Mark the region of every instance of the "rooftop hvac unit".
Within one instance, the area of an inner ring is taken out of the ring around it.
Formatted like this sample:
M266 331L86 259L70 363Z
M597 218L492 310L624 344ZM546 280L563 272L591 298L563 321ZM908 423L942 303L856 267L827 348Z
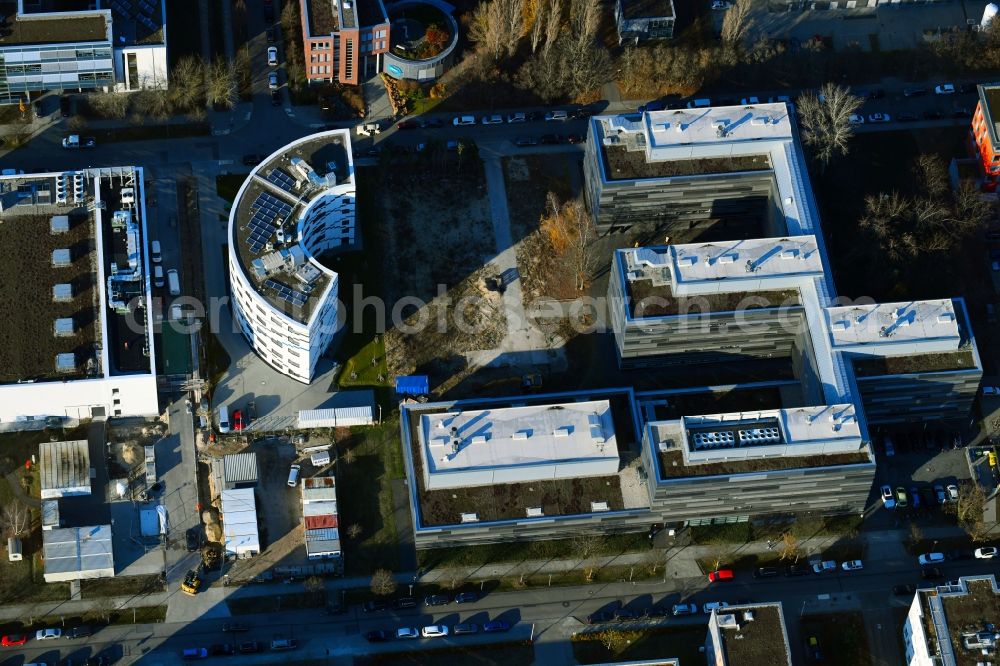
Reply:
M755 619L753 610L748 610L743 612L743 618L745 622L751 622Z
M553 438L567 438L570 436L572 428L568 426L562 426L564 427L559 427L553 430Z
M605 501L595 501L591 503L591 512L606 512L610 510L609 504Z
M65 215L59 215L57 216L53 216L50 220L50 234L61 234L69 232L69 217Z
M516 441L524 441L530 438L531 430L517 430L512 435L512 439Z
M489 438L485 435L476 435L471 438L470 441L473 444L486 444Z
M84 176L80 173L75 173L73 176L73 194L75 203L81 203L84 199Z
M528 518L536 517L540 517L544 516L543 507L526 507L526 514Z
M461 523L472 523L479 522L478 513L461 513Z
M52 254L52 267L66 267L72 264L71 254L69 249L55 249Z

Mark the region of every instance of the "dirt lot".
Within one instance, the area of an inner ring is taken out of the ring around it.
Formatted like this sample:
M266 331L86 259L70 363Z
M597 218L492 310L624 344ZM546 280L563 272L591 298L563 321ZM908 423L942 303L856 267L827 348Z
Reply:
M421 371L443 378L462 365L462 353L495 348L507 330L499 295L486 289L484 264L496 251L481 165L469 158L459 171L454 154L449 154L443 164L405 163L384 170L378 239L382 245L384 294L388 314L386 344L389 376ZM394 308L405 317L405 332L394 325ZM417 299L405 308L396 308L401 298ZM467 326L454 325L459 317ZM437 298L442 291L448 298Z

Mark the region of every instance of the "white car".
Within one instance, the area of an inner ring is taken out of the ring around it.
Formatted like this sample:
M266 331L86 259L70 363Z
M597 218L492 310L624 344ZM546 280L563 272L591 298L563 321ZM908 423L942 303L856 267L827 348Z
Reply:
M891 117L889 114L876 112L868 115L868 121L872 123L886 123L891 121Z
M544 119L547 121L568 121L568 115L566 111L562 110L556 110L554 111L550 111L545 114Z
M959 498L959 490L957 485L951 484L946 487L947 492L949 500L953 502L957 502Z
M35 639L38 641L58 639L62 637L62 630L58 628L44 628L36 631Z
M151 240L151 258L154 263L158 264L162 262L162 257L160 241L156 240Z
M945 561L944 553L937 552L922 554L918 557L918 563L922 566L941 563Z
M396 639L416 639L420 637L420 632L416 628L408 627L403 627L396 630Z
M741 105L746 106L751 105L755 105L760 104L759 98L755 96L743 98L741 100Z
M277 47L271 46L267 48L267 60L269 66L278 66L278 56Z
M421 631L421 635L423 638L442 637L447 636L449 632L448 627L443 625L430 625L422 628Z
M513 124L514 123L521 123L526 122L527 117L525 113L521 112L518 112L507 115L507 123Z
M863 125L865 121L864 117L858 114L850 114L849 119L849 123L852 125Z
M841 568L845 571L857 571L863 569L863 562L860 560L853 560L851 561L846 561L841 564Z
M467 115L465 116L459 116L453 119L453 126L468 126L476 124L476 117Z
M975 549L974 554L975 558L980 559L991 559L997 556L999 551L997 547L983 547Z
M729 604L723 601L718 602L708 602L704 604L703 609L704 613L709 614L714 610L718 609L719 610L726 608L728 608Z
M819 562L813 565L813 572L819 574L834 571L837 569L837 565L836 561L831 560Z
M492 115L490 116L484 116L481 121L483 125L501 124L505 121L501 115Z
M956 90L954 85L949 83L945 83L935 87L935 94L943 95L947 95L954 94Z
M944 505L947 501L947 496L944 487L941 485L935 485L933 488L938 504Z
M269 89L274 90L278 89L278 76L276 72L272 72L268 74L268 83Z

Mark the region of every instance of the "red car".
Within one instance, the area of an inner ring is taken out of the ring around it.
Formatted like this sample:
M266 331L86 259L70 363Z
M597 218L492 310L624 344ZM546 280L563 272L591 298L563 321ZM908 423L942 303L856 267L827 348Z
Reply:
M15 647L24 645L28 639L27 635L19 634L12 634L8 635L4 635L0 640L0 644L4 647Z
M709 582L730 581L734 579L734 572L729 569L719 569L721 570L714 571L709 574Z
M415 129L419 127L419 123L415 120L404 120L397 123L397 129L402 130Z
M244 429L244 424L242 412L241 410L235 410L233 414L233 431L240 431Z

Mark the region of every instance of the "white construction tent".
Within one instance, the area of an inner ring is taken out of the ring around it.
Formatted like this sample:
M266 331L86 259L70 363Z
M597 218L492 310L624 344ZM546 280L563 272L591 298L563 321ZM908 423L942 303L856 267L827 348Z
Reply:
M100 525L47 530L42 532L43 546L44 576L45 582L62 582L76 580L111 577L115 575L112 545L111 525Z
M374 425L373 409L370 405L360 406L310 410L299 410L298 415L298 429L306 429L328 427L345 427Z
M221 507L225 553L227 557L248 558L260 553L261 548L257 524L257 515L253 488L223 490L221 494Z

